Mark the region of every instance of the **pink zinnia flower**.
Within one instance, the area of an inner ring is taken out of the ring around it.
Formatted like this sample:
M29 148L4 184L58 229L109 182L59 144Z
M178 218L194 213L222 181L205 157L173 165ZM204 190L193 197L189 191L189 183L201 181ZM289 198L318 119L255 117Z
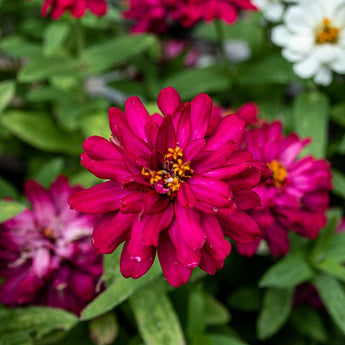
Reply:
M70 11L71 15L75 18L82 17L85 13L87 9L91 11L94 15L98 16L102 16L106 14L107 10L107 4L106 0L44 0L41 11L42 16L46 17L50 11L52 19L56 20L60 18L66 11Z
M96 285L102 273L102 257L94 252L91 243L91 234L95 221L95 216L85 215L70 209L66 199L70 194L82 189L78 187L71 188L66 178L61 176L51 185L50 190L46 190L33 180L27 181L25 187L25 194L32 205L32 209L27 209L6 222L0 224L0 276L5 279L0 288L0 301L7 306L30 305L44 305L66 309L78 314L83 307L95 296Z
M206 22L210 22L216 19L220 19L229 24L232 24L237 21L238 15L239 10L257 10L250 0L184 0L184 6L179 8L178 16L180 21L184 27L191 27L201 20L205 20Z
M265 162L271 170L271 178L254 189L261 197L261 206L251 211L251 215L259 225L262 235L252 245L238 245L238 249L241 254L249 256L254 255L261 240L265 239L273 255L278 256L286 254L289 250L288 230L291 230L306 238L315 238L326 222L325 212L328 208L329 196L329 191L332 187L330 168L326 160L322 159L317 160L310 156L297 158L301 151L310 141L309 139L300 140L295 133L282 137L282 124L277 121L270 124L264 123L261 128L247 130L244 136L244 147L252 153L255 159Z
M110 141L97 136L87 138L84 144L85 153L81 156L81 164L98 177L111 180L74 194L68 199L71 207L85 213L104 214L93 231L93 245L99 253L112 253L121 242L125 241L120 266L122 274L126 277L138 278L148 271L154 261L156 250L165 277L171 285L178 286L187 282L194 268L198 267L211 274L221 268L231 248L230 242L223 235L241 243L251 243L260 233L256 223L244 211L259 205L259 197L251 189L260 182L263 167L246 151L235 150L236 143L242 135L245 124L237 115L229 115L216 122L212 120L212 100L205 94L199 94L190 102L182 103L179 95L175 89L169 87L160 92L157 103L163 115L155 113L151 117L137 96L126 99L125 112L114 107L109 109L109 121L112 134Z

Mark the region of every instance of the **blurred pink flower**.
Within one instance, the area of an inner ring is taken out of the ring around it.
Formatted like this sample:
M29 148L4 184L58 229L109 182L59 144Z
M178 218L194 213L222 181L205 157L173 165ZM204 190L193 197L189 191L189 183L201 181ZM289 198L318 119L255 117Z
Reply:
M169 26L176 23L180 23L184 28L189 28L195 25L202 20L209 22L215 19L220 19L229 24L234 23L237 19L239 10L256 10L256 7L252 4L250 0L129 0L129 9L123 13L125 18L132 19L136 22L132 28L132 32L150 32L161 33L166 32Z
M41 11L42 16L46 17L50 12L52 19L56 20L60 18L66 11L70 11L71 15L76 18L82 17L85 13L87 9L91 11L94 15L98 16L102 16L106 14L107 10L107 4L106 0L44 0Z
M16 216L0 225L0 276L5 279L0 288L0 301L7 306L30 305L43 305L67 309L77 314L95 295L96 284L102 273L102 257L96 254L91 244L91 234L95 221L95 216L85 215L70 209L66 199L70 194L82 189L78 187L71 188L66 178L61 176L51 185L50 190L46 190L33 180L26 181L25 194L32 205L32 209L26 209Z
M271 178L254 189L261 197L261 206L251 211L251 215L259 225L262 235L251 245L238 245L239 254L250 256L254 255L261 240L265 239L272 254L278 256L286 254L289 250L288 231L291 230L304 237L315 238L326 222L325 212L328 208L329 192L332 188L330 168L326 160L322 159L317 160L310 156L297 158L302 149L309 143L309 139L300 140L295 133L282 137L282 124L276 121L271 124L264 123L261 128L247 130L244 135L244 147L253 154L254 158L266 163L271 171Z
M259 183L263 173L269 174L267 167L254 160L249 152L236 150L236 144L241 138L246 123L237 116L231 115L221 118L212 112L212 100L205 94L199 94L189 102L182 103L179 94L170 86L159 93L157 104L163 115L156 113L150 116L138 97L127 98L124 112L114 107L109 109L109 119L112 135L110 142L103 138L95 136L87 138L84 144L85 153L81 156L81 164L98 177L111 180L74 194L68 199L71 207L85 213L104 214L93 231L93 245L99 253L111 253L125 240L120 267L122 274L126 277L138 278L147 272L153 263L157 251L163 274L171 285L178 286L187 282L194 268L198 267L211 274L223 267L224 261L232 248L224 235L240 243L251 243L260 233L257 225L245 211L259 205L260 199L251 189Z

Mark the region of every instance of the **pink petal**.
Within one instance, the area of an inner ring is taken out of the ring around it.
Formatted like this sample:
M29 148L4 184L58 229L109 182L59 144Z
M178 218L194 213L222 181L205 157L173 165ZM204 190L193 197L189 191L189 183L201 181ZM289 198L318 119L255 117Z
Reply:
M102 16L106 14L107 10L107 5L106 1L102 0L88 0L88 7L92 13L93 13L98 16Z
M241 173L237 175L232 177L231 179L227 179L226 181L232 191L236 191L246 189L250 189L258 185L261 179L261 175L260 171L256 168L254 167L250 167Z
M50 193L41 187L37 182L32 180L28 180L25 185L25 194L31 203L33 208L33 214L38 226L41 228L49 228L56 215L56 211L54 203Z
M170 202L169 198L167 196L159 194L155 191L152 191L145 193L143 200L144 208L144 214L154 214L159 213L165 210L168 206Z
M223 180L226 179L228 180L243 172L250 167L250 163L244 163L240 164L235 164L226 166L216 169L208 171L203 173L203 177L204 176L212 178L221 179Z
M117 160L122 159L122 156L112 143L102 137L96 136L92 136L87 138L86 138L83 144L83 147L88 156L93 159L98 160L108 160L113 159Z
M162 233L160 237L160 241L158 249L158 256L162 269L164 275L169 284L175 287L177 287L188 282L192 272L192 269L185 267L177 261L176 251L169 238L166 234Z
M34 273L38 278L42 278L49 273L50 267L50 256L49 249L45 248L39 248L34 254L32 265L32 268Z
M125 189L121 188L118 183L112 181L109 181L96 185L90 188L83 190L72 195L68 198L68 202L72 208L77 210L81 212L92 214L101 214L109 212L116 210L120 207L121 199L131 193Z
M181 206L185 208L191 208L195 207L196 203L196 200L194 195L188 183L186 182L185 182L180 185L180 188L177 194L177 199Z
M182 104L178 107L173 116L173 120L174 126L176 129L176 136L177 144L180 148L185 149L189 141L191 131L190 114L190 103L186 102L187 103L180 103Z
M175 215L178 227L183 238L185 242L191 249L195 250L200 249L203 245L205 241L206 236L204 231L201 226L200 221L200 215L198 210L187 208L182 207L178 202L175 202Z
M91 275L90 275L78 270L74 270L70 281L72 290L78 297L80 299L84 301L88 301L92 299L94 297L95 293L95 283Z
M199 94L192 99L191 104L190 116L191 128L191 140L199 139L204 137L208 126L208 122L212 111L212 100L208 95L204 94Z
M233 200L235 203L238 210L246 210L254 208L260 206L260 198L257 193L251 190L244 190L242 191L238 191L234 192L233 196Z
M258 247L262 239L262 237L257 237L255 241L251 243L247 244L236 243L236 247L239 254L243 256L250 257L254 256L256 254L257 250Z
M185 267L189 268L193 268L197 267L200 261L201 257L201 250L193 250L188 247L184 241L176 222L173 222L169 228L169 235L172 242L175 248L178 262L182 264Z
M92 243L95 249L99 253L106 254L111 253L117 248L119 244L126 240L129 236L129 231L137 215L127 215L120 212L113 212L104 215L99 221L96 226L93 232L92 237Z
M286 255L289 251L289 245L288 232L282 227L277 223L274 223L274 224L266 229L264 234L268 245L272 254L277 257L279 256Z
M220 147L226 143L231 140L236 144L241 138L245 127L245 122L236 115L228 115L221 120L217 126L213 134L208 138L207 143L205 149L208 150L216 150Z
M139 191L137 192L133 192L127 195L122 198L120 204L121 212L124 213L140 213L143 211L144 207L143 199L146 193Z
M245 121L247 125L249 125L257 123L257 117L259 113L259 109L257 105L256 104L252 102L248 102L248 103L243 104L236 112L239 117Z
M170 115L166 115L168 116L165 116L162 124L160 127L158 132L156 145L159 151L160 152L164 155L167 153L169 148L173 148L173 150L176 146L176 141L175 130L173 124L172 119Z
M139 98L135 96L132 96L127 99L125 103L125 113L127 117L129 125L134 133L140 137L145 139L145 127L146 123L151 121L150 116L148 112L144 106Z
M150 257L148 259L139 262L130 258L127 251L128 247L128 243L126 242L122 251L120 262L120 270L123 276L126 278L132 277L133 279L137 279L143 275L149 270L152 265L154 261L155 255L155 249L152 247L148 247L151 251Z
M181 103L181 99L178 93L175 89L171 87L168 87L161 90L158 96L157 101L158 106L164 115L173 114L180 103Z
M216 271L222 268L224 264L224 260L220 260L218 261L213 259L211 255L205 250L202 250L202 254L201 259L199 266L200 268L209 274L213 275L214 273L215 275Z
M226 236L237 242L246 244L247 243L252 243L261 233L258 226L252 218L247 214L243 212L239 211L234 211L232 215L227 217L218 217L224 233Z

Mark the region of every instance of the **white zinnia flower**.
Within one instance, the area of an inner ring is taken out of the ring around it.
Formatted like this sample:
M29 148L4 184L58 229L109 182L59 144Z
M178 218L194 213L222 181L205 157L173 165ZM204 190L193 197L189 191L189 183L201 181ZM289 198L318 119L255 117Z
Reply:
M301 0L299 4L290 7L286 12L284 16L284 25L280 25L274 28L272 32L272 39L275 44L283 47L282 54L288 61L294 62L293 68L296 74L302 78L307 78L314 77L315 82L322 85L329 85L332 80L332 71L343 74L345 73L345 0Z
M285 3L297 2L296 1L298 0L252 0L252 2L263 14L263 15L268 21L275 22L279 21L281 19L284 12L285 7Z

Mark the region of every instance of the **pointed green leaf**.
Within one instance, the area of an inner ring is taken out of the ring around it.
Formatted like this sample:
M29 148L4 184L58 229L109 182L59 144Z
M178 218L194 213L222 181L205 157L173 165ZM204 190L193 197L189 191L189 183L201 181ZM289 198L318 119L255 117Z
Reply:
M47 27L44 33L44 40L43 51L46 56L49 56L53 54L64 42L69 32L69 27L67 23L58 21L60 22L51 22Z
M218 334L209 334L208 333L207 338L211 340L211 345L248 345L237 337L232 335Z
M4 198L5 197L9 197L17 200L18 194L15 188L9 182L4 179L0 177L0 199Z
M316 268L328 274L345 282L345 267L341 264L336 263L331 261L327 259L324 260L316 264ZM345 250L344 251L345 248L343 248L344 252Z
M130 299L130 303L140 332L144 340L146 345L184 345L185 342L180 324L178 318L168 297L165 292L161 289L159 285L151 284L133 295Z
M50 160L42 166L40 168L34 175L33 178L37 181L43 186L47 188L53 181L61 172L63 168L64 164L64 160L62 158L58 157Z
M29 336L26 332L18 331L17 332L1 334L0 337L0 345L32 345L32 342Z
M268 269L260 280L258 285L261 287L291 287L297 285L297 284L311 279L313 275L313 272L305 260L302 253L290 253L288 256L282 259Z
M206 313L205 314L205 324L210 326L219 325L223 325L229 322L231 317L229 310L212 295L204 292L205 306Z
M22 140L39 149L51 152L62 152L72 154L79 154L82 150L82 138L75 133L64 131L57 126L47 114L36 113L16 110L17 111L8 111L2 115L1 122L10 132L17 136Z
M262 296L261 290L256 287L244 287L237 290L230 296L229 301L230 306L231 306L237 309L248 311L256 311L260 309Z
M332 173L333 180L332 183L334 188L333 191L335 194L345 199L345 178L344 174L334 169L333 168Z
M320 93L315 92L311 93L302 93L296 97L293 107L293 116L295 129L301 137L310 137L314 140L303 150L303 154L312 154L316 157L325 157L327 144L328 123L329 107L329 102L327 97Z
M325 257L329 260L336 263L345 263L345 249L344 251L345 245L345 232L341 232L334 235L325 251Z
M0 200L0 223L1 223L13 217L21 212L25 209L25 205L22 204L14 201L8 201Z
M15 85L14 81L10 80L7 80L0 83L0 115L4 109L5 109L12 99L15 93Z
M265 293L263 302L263 306L258 318L257 323L257 333L260 340L266 339L277 333L286 321L290 313L292 304L291 305L294 288L290 288L288 289L267 289Z
M88 320L105 313L109 311L124 301L138 290L142 288L150 282L157 278L161 274L161 270L159 265L156 261L147 274L142 277L136 280L123 278L122 276L117 279L103 292L96 298L82 311L81 316L81 320Z
M324 274L320 274L315 278L314 282L320 295L323 302L330 315L334 321L342 331L345 335L345 292L343 286L334 278L328 275Z

